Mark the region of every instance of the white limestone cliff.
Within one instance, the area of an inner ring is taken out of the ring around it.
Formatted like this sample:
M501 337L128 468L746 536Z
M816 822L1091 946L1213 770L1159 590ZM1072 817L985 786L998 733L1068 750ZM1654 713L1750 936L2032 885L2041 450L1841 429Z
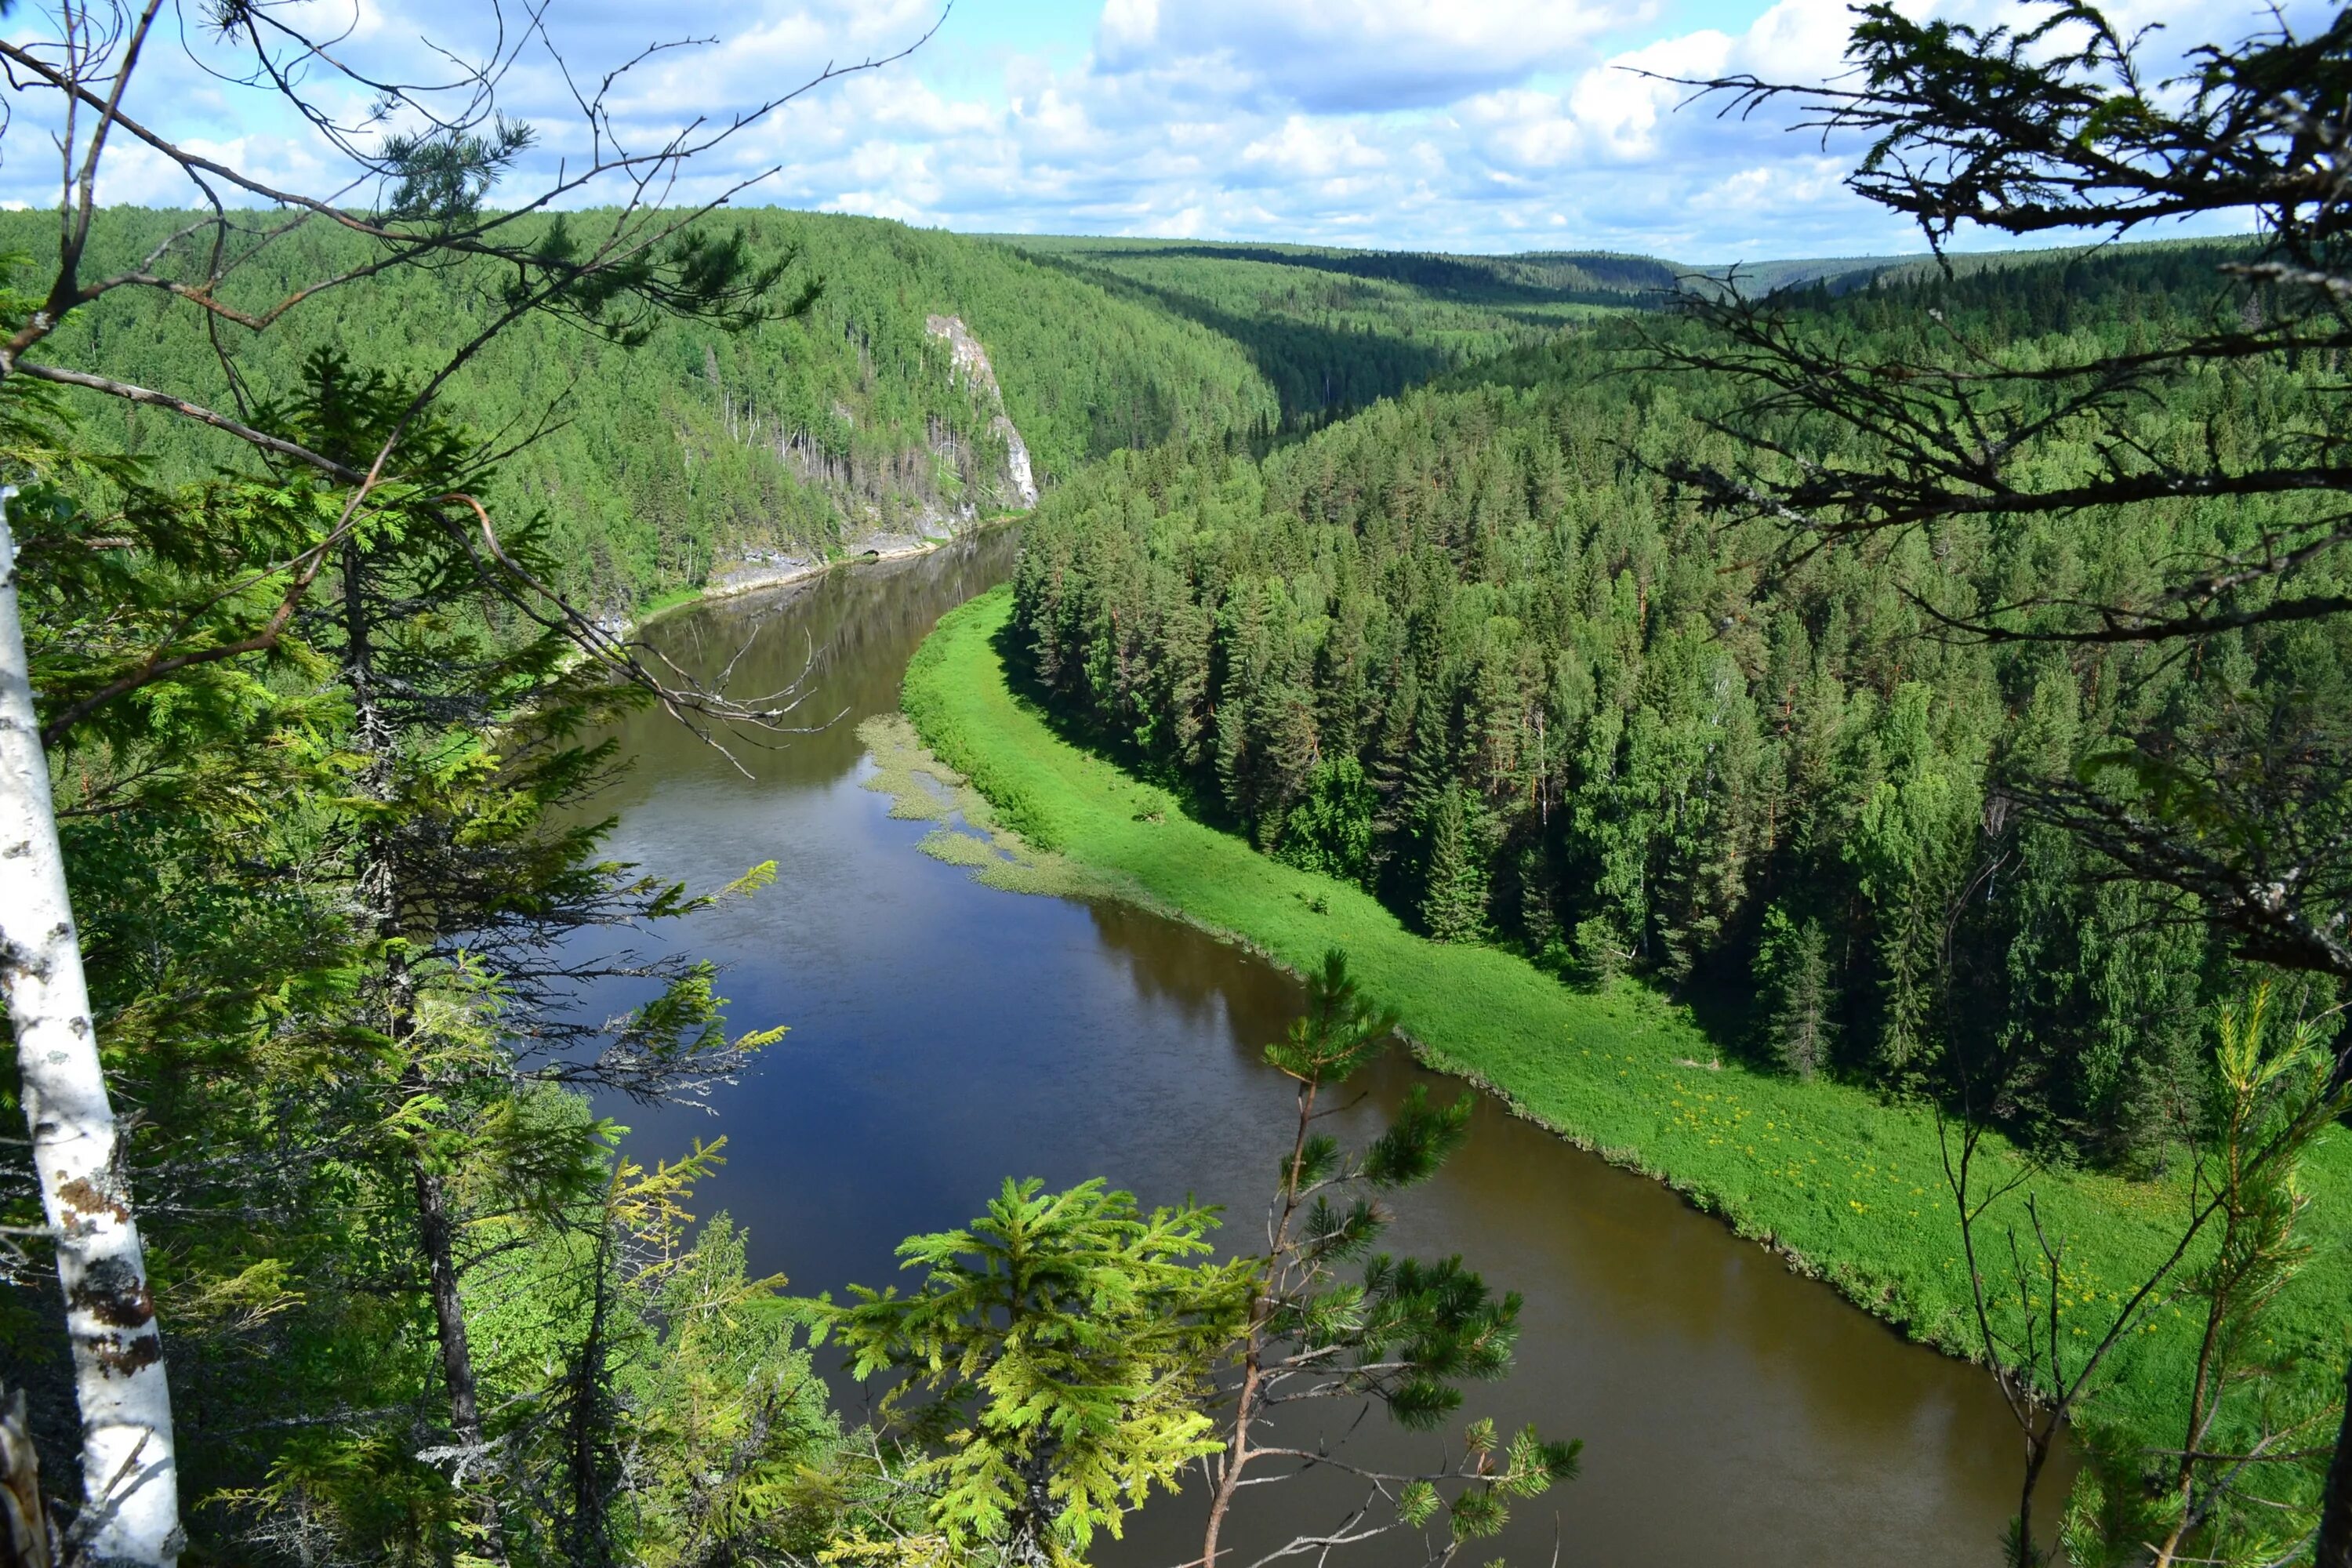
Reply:
M926 318L926 331L949 343L956 374L994 403L997 411L991 424L992 432L1004 441L1007 453L1007 479L1011 493L1007 499L1024 510L1034 506L1039 498L1028 449L1015 426L1004 411L1002 392L984 348L960 318L932 313Z

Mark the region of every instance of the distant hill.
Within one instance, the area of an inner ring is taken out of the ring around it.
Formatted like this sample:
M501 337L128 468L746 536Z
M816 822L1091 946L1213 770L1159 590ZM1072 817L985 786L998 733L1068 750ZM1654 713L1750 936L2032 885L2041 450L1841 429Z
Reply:
M1268 242L1001 235L987 237L1137 302L1188 319L1238 344L1276 393L1286 429L1307 429L1499 355L1539 346L1568 330L1626 311L1661 309L1685 291L1723 287L1727 279L1751 297L1814 288L1831 294L1927 276L1942 265L1927 252L1694 264L1607 251L1545 251L1489 255L1371 250ZM1957 254L1948 259L1957 276L2081 253L2043 248ZM2164 241L2107 249L2136 251L2195 241Z
M1705 286L1706 281L1724 279L1735 272L1741 290L1755 297L1819 285L1832 296L1867 286L1874 279L1890 284L1925 279L1947 267L1958 278L1989 270L2037 266L2097 255L2130 256L2232 245L2233 240L2205 237L2141 241L2120 245L2055 247L1951 253L1940 259L1927 251L1900 255L1702 264L1676 268L1685 287Z
M501 338L452 388L451 410L483 430L526 431L552 409L554 426L503 466L509 506L547 510L575 593L614 608L774 563L950 528L1026 496L1021 458L1045 489L1113 452L1177 440L1270 447L1276 440L1447 377L1517 374L1503 362L1549 350L1571 331L1663 305L1723 270L1599 250L1485 256L1192 240L958 235L863 218L753 208L714 217L825 286L810 315L736 336L672 321L633 353L539 320ZM460 268L409 276L400 289L326 293L267 336L224 339L244 383L263 395L288 388L309 350L336 345L364 364L415 373L433 366L478 321L496 280ZM51 351L63 359L229 401L227 380L193 313L125 293L76 316ZM92 415L165 479L194 478L239 455L195 428L99 402ZM1932 270L1931 258L1864 256L1742 264L1742 288L1843 292ZM276 243L229 291L249 303L358 259L366 242L342 230L313 226ZM186 215L117 208L97 235L98 264L140 254ZM54 243L52 217L0 213L0 251L34 255ZM1955 257L1960 272L2051 259L2040 250Z
M1904 255L1690 264L1676 268L1687 288L1702 280L1734 279L1743 292L1753 297L1819 282L1828 285L1833 292L1865 284L1871 278L1931 261L1933 258L1925 252Z
M1214 261L1254 262L1402 283L1432 297L1489 304L1549 305L1569 302L1615 304L1675 286L1675 268L1653 257L1598 251L1531 252L1491 255L1367 250L1303 245L1039 236L990 236L1022 249L1113 266L1147 257Z
M451 412L509 442L552 414L553 427L502 465L506 506L548 513L572 591L614 610L786 555L806 559L951 527L1021 499L1002 410L1047 486L1113 450L1179 438L1240 437L1276 423L1280 406L1246 353L1227 337L1088 277L982 240L864 218L753 208L713 220L745 231L757 254L799 257L786 286L813 276L824 289L808 316L732 336L706 326L667 321L631 353L541 318L513 327L452 385ZM362 364L417 374L435 366L494 309L497 279L475 268L403 273L399 286L325 292L260 337L236 331L223 337L244 384L265 397L289 389L308 352L334 345ZM55 358L231 405L231 390L194 312L128 289L74 317L49 349ZM246 455L204 430L98 398L89 412L164 480L195 478ZM367 257L368 240L317 224L279 240L232 282L231 301L249 304ZM95 235L95 265L135 257L188 218L185 213L113 208ZM54 216L0 213L0 251L36 255L55 246ZM961 323L992 367L992 388L963 363L946 318Z
M1655 307L1678 288L1675 268L1654 258L1602 252L1544 252L1496 257L1374 251L1298 245L999 235L998 240L1118 294L1186 318L1239 343L1278 395L1286 425L1305 427L1403 391L1476 360L1540 342L1572 326L1622 310Z

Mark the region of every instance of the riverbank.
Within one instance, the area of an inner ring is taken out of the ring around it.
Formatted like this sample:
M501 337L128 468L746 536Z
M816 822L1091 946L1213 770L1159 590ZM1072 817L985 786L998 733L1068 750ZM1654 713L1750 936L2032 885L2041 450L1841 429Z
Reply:
M643 604L621 627L622 635L634 637L656 621L692 605L804 584L841 567L879 561L892 561L920 556L1020 520L1022 512L1004 512L979 521L957 532L940 535L904 535L840 556L778 557L741 568L698 586L680 586L659 595Z
M908 667L904 706L924 742L992 805L996 823L1032 851L1050 851L1149 903L1255 949L1294 973L1344 947L1369 994L1395 1007L1426 1062L1488 1086L1520 1112L1609 1160L1662 1181L1914 1338L1962 1356L1976 1348L1966 1280L1932 1117L1847 1086L1759 1074L1727 1059L1683 1011L1631 984L1597 994L1572 989L1519 959L1490 948L1434 943L1413 934L1360 889L1273 862L1239 839L1189 819L1167 794L1063 740L1010 685L995 641L1010 616L1010 592L1000 588L948 615ZM2061 1331L2089 1343L2097 1317L2164 1255L2180 1193L2093 1173L2034 1173L1989 1214L1990 1236L2024 1220L2024 1196L2035 1195L2046 1230L2068 1247ZM2280 1324L2291 1348L2310 1352L2314 1386L2341 1375L2346 1300L2352 1300L2352 1139L2337 1129L2307 1167L2315 1257L2281 1303ZM2154 1441L2169 1437L2194 1353L2189 1312L2169 1306L2121 1354L2094 1417ZM1988 1190L2027 1172L2015 1150L1995 1144L1983 1156Z

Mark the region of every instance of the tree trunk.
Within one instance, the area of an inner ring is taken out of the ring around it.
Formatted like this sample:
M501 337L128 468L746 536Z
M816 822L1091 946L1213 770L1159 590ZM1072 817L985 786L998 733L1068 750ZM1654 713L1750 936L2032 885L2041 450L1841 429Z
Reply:
M1290 1247L1288 1229L1300 1205L1304 1152L1314 1116L1318 1084L1302 1078L1297 1094L1297 1124L1292 1152L1285 1167L1279 1195L1283 1205L1271 1239L1266 1275L1255 1290L1250 1305L1242 1382L1235 1394L1233 1433L1205 1524L1203 1550L1198 1568L1217 1568L1222 1531L1252 1456L1251 1434L1257 1417L1265 1372L1262 1359L1265 1330L1272 1298Z
M607 1508L613 1409L606 1396L609 1353L609 1329L614 1285L612 1245L614 1223L609 1211L600 1216L601 1230L595 1256L590 1319L571 1378L572 1396L567 1416L570 1458L570 1510L563 1527L564 1552L572 1568L608 1568L614 1562Z
M483 1439L477 1384L456 1266L454 1228L448 1215L445 1185L419 1157L412 1157L412 1173L417 1204L421 1243L428 1266L428 1280L453 1432L460 1445L478 1448Z
M64 1294L82 1434L81 1468L89 1558L98 1563L173 1564L183 1548L169 1394L160 1338L89 1006L33 698L16 586L14 542L0 499L0 983L6 992L35 1166Z
M446 1184L419 1151L411 1151L409 1164L442 1370L455 1442L470 1452L455 1467L461 1477L485 1452L478 1385L456 1259L456 1225L449 1213ZM342 673L352 695L354 742L371 760L358 780L362 789L383 803L391 798L396 736L383 710L374 679L371 620L367 595L369 561L354 540L343 545L341 567L346 639ZM395 853L381 824L368 827L356 868L358 899L373 919L379 937L394 943L404 936ZM405 1043L413 1032L415 985L406 960L395 947L387 959L382 998L386 1032L397 1043ZM484 1552L493 1563L505 1563L498 1499L491 1489L477 1488L473 1499ZM401 1086L404 1096L422 1091L425 1086L412 1068Z
M1004 1559L1023 1568L1050 1568L1057 1554L1049 1536L1058 1511L1050 1494L1054 1465L1049 1446L1041 1443L1018 1468L1024 1482L1022 1498L1008 1513Z
M1250 1424L1255 1415L1260 1372L1253 1346L1236 1401L1234 1433L1227 1447L1224 1465L1213 1497L1206 1522L1200 1568L1217 1568L1223 1526L1235 1498L1250 1457L1249 1440Z
M2042 1560L2034 1538L2033 1505L2039 1479L2054 1443L2062 1414L2052 1412L2047 1427L2037 1432L2029 1425L2027 1431L2027 1458L2020 1493L2020 1510L2015 1521L2016 1534L2011 1560L2014 1568L2036 1568Z
M25 1394L20 1390L0 1398L0 1568L54 1568L52 1540L38 1478L37 1456L28 1432Z
M2352 1364L2347 1364L2346 1378L2346 1407L2326 1489L2315 1558L2315 1568L2352 1568Z

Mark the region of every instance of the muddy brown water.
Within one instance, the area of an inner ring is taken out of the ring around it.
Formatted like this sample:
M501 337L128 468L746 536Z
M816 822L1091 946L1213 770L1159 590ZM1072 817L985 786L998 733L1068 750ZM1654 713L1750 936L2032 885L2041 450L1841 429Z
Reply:
M718 1092L714 1114L614 1106L646 1158L723 1132L730 1162L697 1205L747 1226L754 1269L789 1274L796 1291L893 1282L899 1237L962 1224L1011 1173L1064 1184L1099 1174L1156 1204L1194 1195L1225 1205L1235 1240L1257 1231L1290 1112L1286 1085L1257 1058L1297 1005L1291 978L1186 926L1129 909L995 892L917 850L925 825L891 820L854 731L861 718L894 708L906 660L941 613L1009 574L1017 541L999 531L917 559L860 565L780 593L707 604L662 620L652 634L684 666L711 670L734 658L734 689L755 691L806 673L802 715L823 727L779 749L735 745L741 771L657 715L640 718L624 737L635 766L610 796L622 856L704 886L772 858L780 876L765 892L698 915L673 936L721 963L737 1027L782 1022L792 1031L743 1082ZM1672 1563L1990 1565L2013 1501L2020 1444L1987 1376L1915 1345L1659 1187L1577 1150L1481 1098L1469 1146L1434 1182L1401 1198L1391 1250L1465 1259L1527 1300L1516 1373L1506 1384L1472 1385L1466 1411L1585 1441L1580 1479L1519 1508L1512 1529L1463 1559L1615 1568ZM1314 1482L1258 1489L1242 1503L1242 1565L1295 1533L1329 1529L1357 1493ZM1197 1488L1153 1505L1097 1558L1110 1568L1170 1568L1197 1552ZM1376 1415L1358 1427L1352 1455L1385 1462L1426 1460L1436 1439L1397 1433ZM1341 1131L1363 1134L1423 1071L1394 1055ZM1393 1540L1334 1554L1332 1563L1420 1563L1420 1543ZM1330 1410L1297 1435L1339 1435L1351 1413Z

